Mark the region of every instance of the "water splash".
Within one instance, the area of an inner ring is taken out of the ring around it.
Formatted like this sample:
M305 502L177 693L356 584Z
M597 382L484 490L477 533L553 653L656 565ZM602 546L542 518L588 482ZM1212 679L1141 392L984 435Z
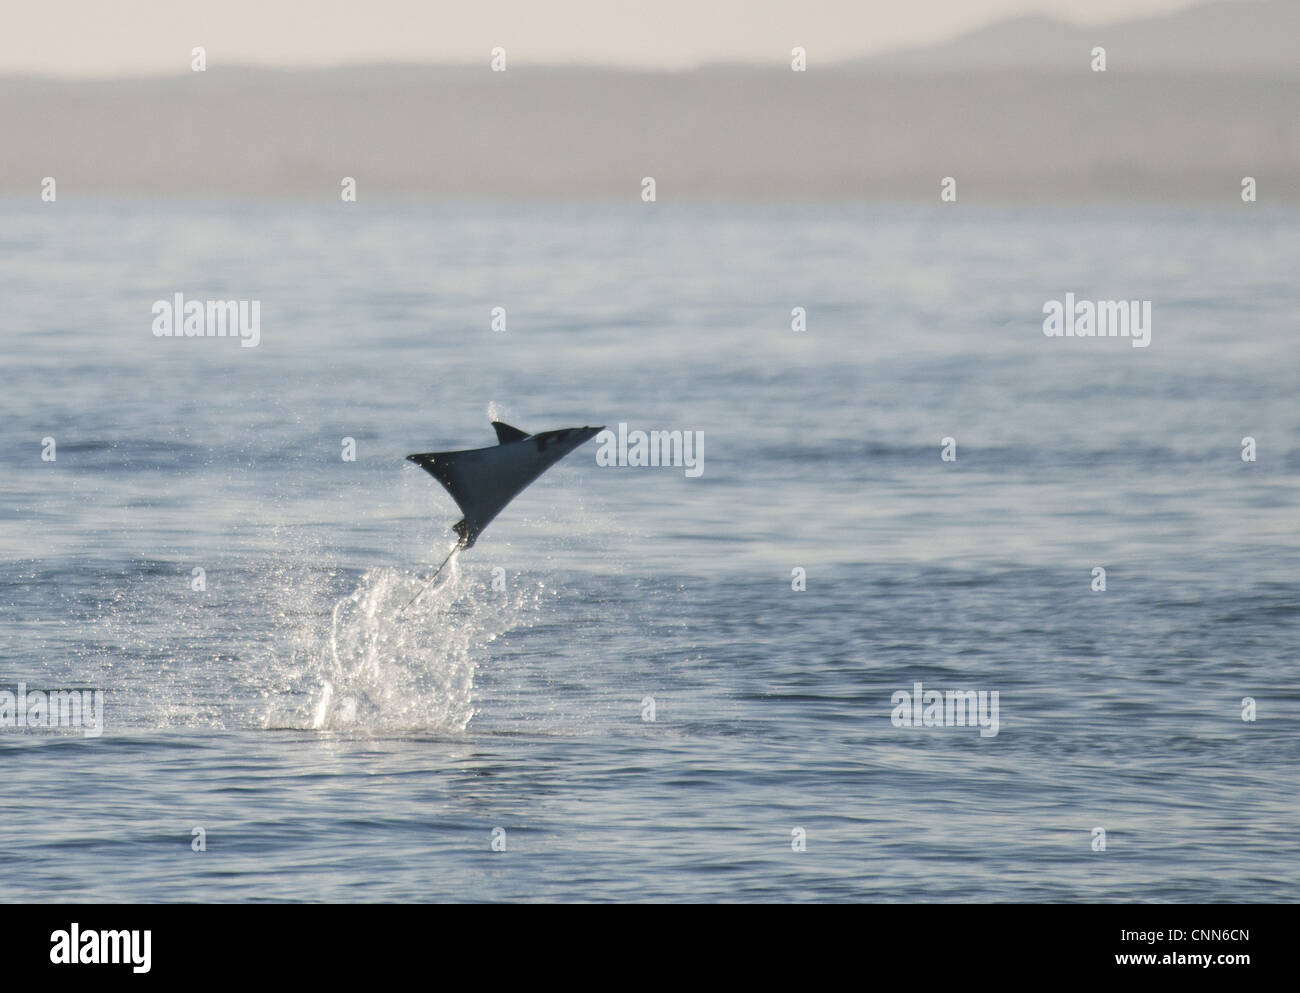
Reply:
M297 633L282 698L267 711L266 725L332 730L456 732L464 729L473 716L474 673L483 649L501 634L520 623L523 613L538 606L537 591L509 595L468 579L456 556L452 558L439 581L412 606L406 606L426 580L392 568L373 568L362 575L353 593L338 600L324 619L317 614L312 624Z
M45 661L41 681L53 686L93 686L106 692L106 735L138 729L346 729L363 733L421 732L454 733L464 729L473 717L475 668L491 657L493 642L505 632L531 624L542 607L541 586L522 586L516 577L496 590L483 558L463 566L456 555L416 603L406 606L432 575L431 566L416 572L380 566L362 572L342 568L327 542L307 529L275 528L268 543L282 552L278 557L209 558L206 589L192 589L190 573L169 559L142 560L129 566L76 572L65 610L71 621L38 644Z

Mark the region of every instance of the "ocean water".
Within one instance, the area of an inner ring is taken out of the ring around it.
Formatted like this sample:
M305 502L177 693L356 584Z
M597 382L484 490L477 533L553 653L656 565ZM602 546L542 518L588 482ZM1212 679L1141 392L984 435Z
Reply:
M58 204L0 203L0 689L102 689L104 733L0 727L0 845L7 901L1292 901L1297 895L1300 408L1300 215L1245 205L1222 211L700 206L78 203L68 194ZM528 488L412 609L399 612L450 547L458 509L406 453L491 445L493 416L531 431L587 424L704 432L703 469L598 466L591 441ZM1065 296L1152 301L1152 342L1044 336L1043 304ZM260 301L261 340L154 337L152 304L175 295ZM997 692L998 730L895 726L892 700L919 681L927 689Z

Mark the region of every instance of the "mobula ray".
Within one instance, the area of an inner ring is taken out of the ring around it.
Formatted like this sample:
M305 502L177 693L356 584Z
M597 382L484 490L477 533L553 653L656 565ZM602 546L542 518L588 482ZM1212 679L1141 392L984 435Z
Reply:
M413 454L406 457L430 473L446 488L465 516L453 526L460 540L435 572L433 579L456 551L472 547L483 530L517 495L557 461L600 432L604 427L567 428L530 434L499 421L493 421L499 444L487 448L457 451Z

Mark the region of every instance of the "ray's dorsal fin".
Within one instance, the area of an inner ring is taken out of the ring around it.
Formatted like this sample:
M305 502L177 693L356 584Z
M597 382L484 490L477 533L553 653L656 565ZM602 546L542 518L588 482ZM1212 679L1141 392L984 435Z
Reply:
M492 425L496 432L498 439L498 443L502 444L524 440L529 436L526 432L500 421L493 421Z

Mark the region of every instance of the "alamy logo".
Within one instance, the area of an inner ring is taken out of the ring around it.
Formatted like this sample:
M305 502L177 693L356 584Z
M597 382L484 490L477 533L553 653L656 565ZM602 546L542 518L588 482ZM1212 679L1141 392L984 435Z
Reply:
M703 472L703 431L659 431L627 430L627 424L619 422L617 435L607 428L595 436L600 446L596 453L596 465L601 466L661 466L684 467L686 477L700 477Z
M151 968L151 930L89 930L82 932L78 923L73 922L68 931L58 930L51 933L50 961L54 964L131 964L133 972L139 974L148 973Z
M891 714L891 721L895 727L980 727L980 737L995 737L999 731L999 691L951 690L924 690L921 681L913 683L912 691L900 690L892 693L891 702L894 708Z
M81 729L85 737L100 737L104 726L104 694L102 690L90 689L36 690L28 691L26 683L19 682L16 691L0 690L0 729Z
M1076 300L1073 292L1067 292L1064 301L1050 300L1043 305L1043 313L1047 315L1043 323L1043 333L1049 337L1130 337L1132 347L1147 347L1150 343L1152 327L1152 301L1102 301Z
M257 347L260 342L260 301L234 300L184 300L183 294L178 292L172 300L159 300L154 303L152 309L154 316L152 331L155 337L239 337L241 347Z

